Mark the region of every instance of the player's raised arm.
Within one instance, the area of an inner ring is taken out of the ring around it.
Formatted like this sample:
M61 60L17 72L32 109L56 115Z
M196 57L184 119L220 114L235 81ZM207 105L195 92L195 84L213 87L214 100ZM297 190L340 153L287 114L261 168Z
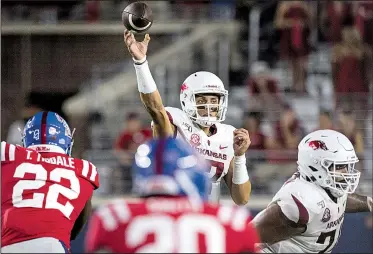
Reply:
M146 59L146 55L149 41L150 41L150 36L146 33L144 40L141 42L136 41L134 34L128 31L125 31L124 36L124 41L129 51L133 58L136 72L138 87L140 94L141 100L147 111L150 115L154 123L153 132L156 136L173 136L175 131L174 127L170 121L162 101L161 97L151 73Z

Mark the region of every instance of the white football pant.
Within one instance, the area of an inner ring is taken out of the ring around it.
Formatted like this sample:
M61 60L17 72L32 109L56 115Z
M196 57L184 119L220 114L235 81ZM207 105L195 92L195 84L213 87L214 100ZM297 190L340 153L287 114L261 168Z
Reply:
M50 237L41 237L43 238L38 238L26 241L24 241L5 246L1 248L1 253L69 253L67 248L66 247L62 242L57 239Z

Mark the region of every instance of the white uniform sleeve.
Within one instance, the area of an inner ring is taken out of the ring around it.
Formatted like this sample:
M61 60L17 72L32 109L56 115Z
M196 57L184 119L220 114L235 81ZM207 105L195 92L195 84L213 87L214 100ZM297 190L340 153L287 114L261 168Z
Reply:
M173 125L178 126L178 124L180 121L180 115L184 114L184 112L177 108L169 107L165 107L166 111L170 121ZM154 121L151 121L151 128L155 127L154 126Z
M180 127L182 123L182 119L185 114L184 111L181 110L177 108L171 107L165 107L166 110L170 120L172 124L173 124L177 127Z
M304 224L308 224L321 210L317 207L317 195L312 195L313 192L304 186L300 186L300 183L291 182L282 187L280 191L275 196L277 203L280 207L285 216L292 221L296 223Z
M292 221L296 223L305 224L309 223L309 217L310 217L309 213L307 209L299 199L293 195L291 195L290 198L284 198L278 201L277 203L280 207L285 216Z
M169 107L165 107L168 117L171 123L172 124L176 127L174 135L174 138L178 137L177 136L177 130L181 125L183 121L183 117L185 114L183 111L177 108ZM151 121L151 127L153 130L154 125L154 121Z

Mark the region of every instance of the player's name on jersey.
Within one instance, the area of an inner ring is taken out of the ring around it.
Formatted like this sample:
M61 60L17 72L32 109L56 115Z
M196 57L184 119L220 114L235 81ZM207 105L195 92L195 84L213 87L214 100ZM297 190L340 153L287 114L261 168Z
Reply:
M38 162L42 161L43 162L51 164L63 166L71 168L75 168L74 162L74 158L71 157L59 156L58 155L54 157L46 158L42 157L38 152L36 157L36 155L37 154L32 151L27 151L27 160L32 160L32 161L36 160Z

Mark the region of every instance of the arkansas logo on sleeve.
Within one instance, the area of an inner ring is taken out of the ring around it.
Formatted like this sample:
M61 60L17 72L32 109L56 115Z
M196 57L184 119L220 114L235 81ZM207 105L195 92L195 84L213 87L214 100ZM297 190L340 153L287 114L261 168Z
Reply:
M201 145L201 140L200 142L201 136L200 138L199 134L194 134L196 133L192 134L190 140L190 144L193 146L197 146Z

